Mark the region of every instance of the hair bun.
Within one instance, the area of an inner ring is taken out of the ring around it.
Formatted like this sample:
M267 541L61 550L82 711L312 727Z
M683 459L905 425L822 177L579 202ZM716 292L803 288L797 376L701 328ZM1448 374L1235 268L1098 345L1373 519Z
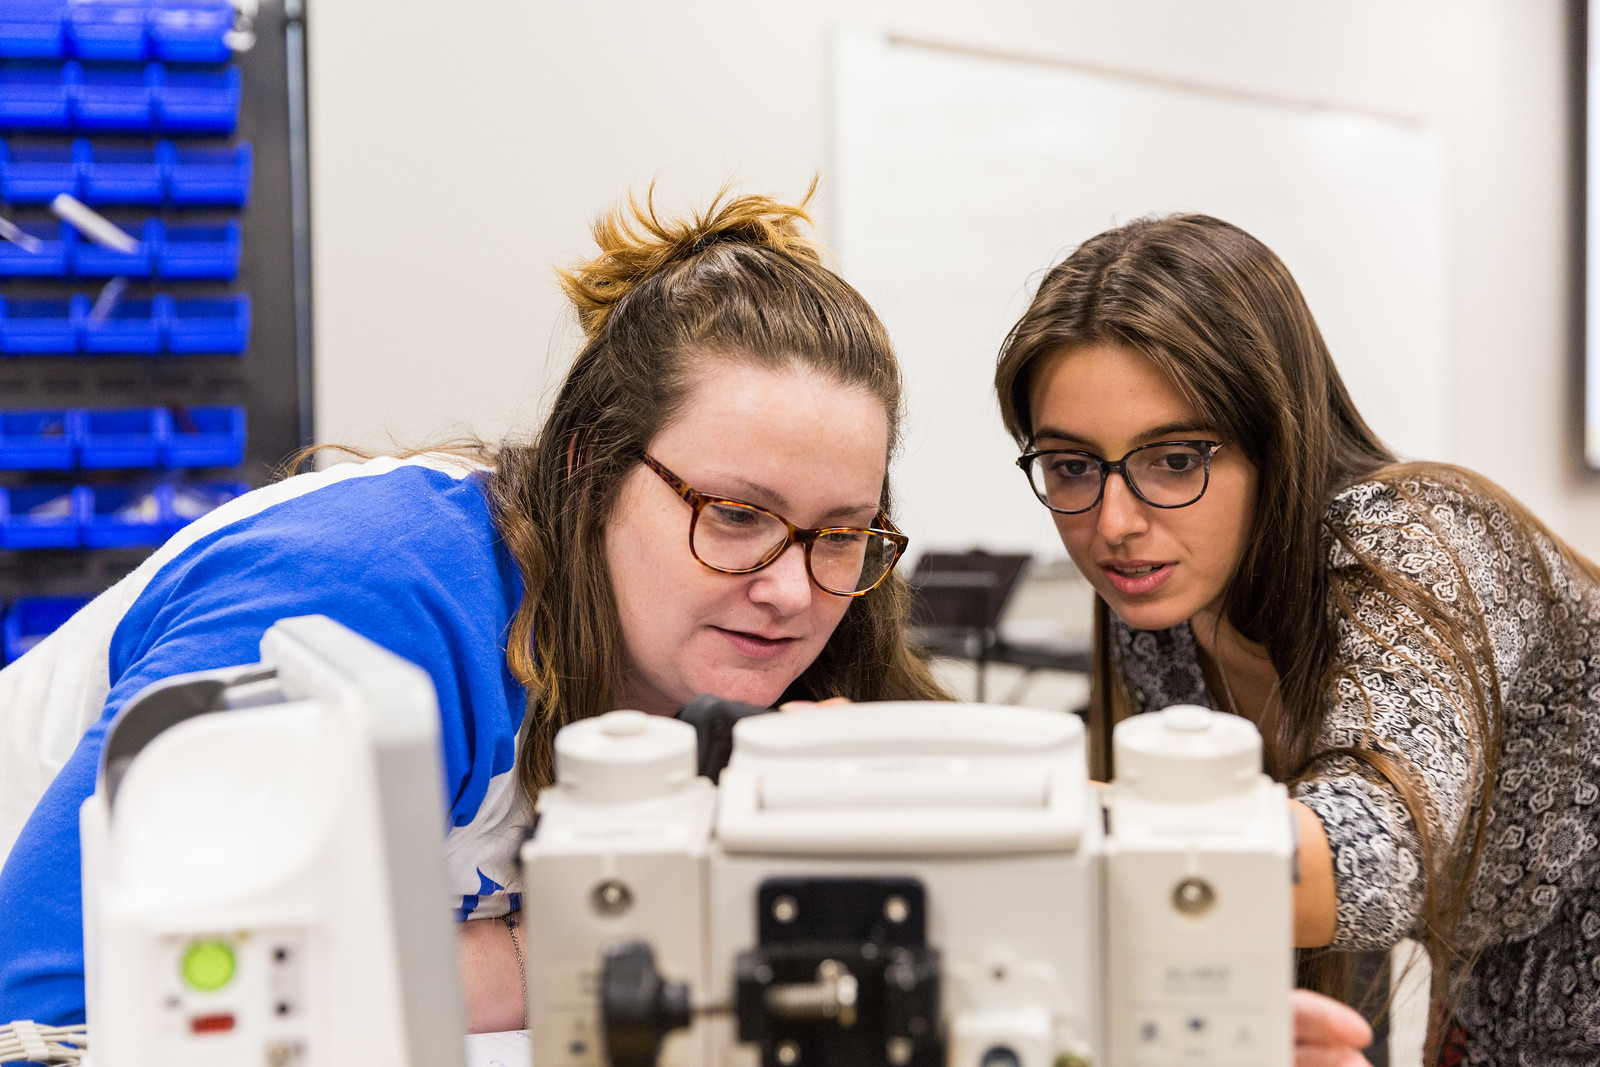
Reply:
M654 201L653 181L642 205L633 194L596 219L590 230L600 252L593 259L559 271L559 280L576 311L586 338L592 340L603 332L613 308L646 279L669 265L721 244L747 244L815 264L822 264L822 247L808 232L815 225L806 208L818 185L815 178L800 204L787 204L762 195L731 196L726 185L703 212L687 216L659 214Z

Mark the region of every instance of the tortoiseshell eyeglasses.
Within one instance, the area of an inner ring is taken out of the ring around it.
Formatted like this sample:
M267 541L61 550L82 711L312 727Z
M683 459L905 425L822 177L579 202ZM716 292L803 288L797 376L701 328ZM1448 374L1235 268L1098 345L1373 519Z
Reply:
M803 546L806 569L811 581L826 593L847 597L861 596L879 585L895 567L909 540L881 513L870 528L847 527L799 528L775 512L740 500L711 496L697 491L647 453L640 459L694 509L688 534L693 557L708 569L729 574L750 574L771 565L793 543Z

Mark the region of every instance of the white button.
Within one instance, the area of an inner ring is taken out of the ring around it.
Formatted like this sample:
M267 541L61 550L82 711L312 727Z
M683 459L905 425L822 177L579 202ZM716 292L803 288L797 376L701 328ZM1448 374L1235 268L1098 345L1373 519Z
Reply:
M1167 709L1162 714L1164 725L1171 730L1183 732L1198 732L1206 730L1210 726L1213 713L1206 709L1191 705L1184 705Z
M607 736L624 737L635 736L644 732L647 727L648 717L646 713L635 710L620 710L607 713L601 717L601 729Z

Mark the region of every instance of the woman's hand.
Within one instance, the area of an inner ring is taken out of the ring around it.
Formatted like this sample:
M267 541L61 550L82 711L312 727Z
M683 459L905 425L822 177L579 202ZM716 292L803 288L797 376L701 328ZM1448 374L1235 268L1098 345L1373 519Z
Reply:
M833 697L820 701L805 701L801 700L785 702L779 706L778 711L785 712L808 710L820 707L835 706L853 703L849 698L841 697Z
M1294 990L1292 994L1293 1022L1295 1049L1295 1067L1370 1067L1362 1052L1372 1041L1371 1029L1358 1013L1339 1002L1307 990Z

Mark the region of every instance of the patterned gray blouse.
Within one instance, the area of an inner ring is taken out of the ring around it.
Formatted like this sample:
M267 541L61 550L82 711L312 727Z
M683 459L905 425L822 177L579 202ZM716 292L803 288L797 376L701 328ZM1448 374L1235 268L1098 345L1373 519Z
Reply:
M1503 741L1481 858L1465 909L1461 939L1477 961L1462 979L1456 1015L1468 1033L1469 1062L1476 1064L1594 1065L1600 1057L1600 590L1543 536L1530 535L1495 501L1418 476L1395 488L1379 483L1359 483L1336 497L1325 520L1379 565L1412 579L1450 606L1480 613L1489 633L1503 707ZM1455 835L1474 810L1484 768L1483 752L1464 712L1465 685L1436 652L1431 627L1392 597L1366 590L1351 599L1358 625L1345 618L1337 625L1337 660L1360 680L1341 679L1330 694L1323 740L1327 747L1376 747L1408 761L1426 787L1430 820ZM1384 949L1414 931L1423 901L1418 833L1405 805L1381 777L1349 757L1325 757L1294 793L1321 817L1335 856L1338 949ZM1185 701L1221 707L1207 692L1190 627L1138 632L1114 621L1114 653L1134 704L1142 712ZM1335 572L1355 561L1328 533L1325 546Z

